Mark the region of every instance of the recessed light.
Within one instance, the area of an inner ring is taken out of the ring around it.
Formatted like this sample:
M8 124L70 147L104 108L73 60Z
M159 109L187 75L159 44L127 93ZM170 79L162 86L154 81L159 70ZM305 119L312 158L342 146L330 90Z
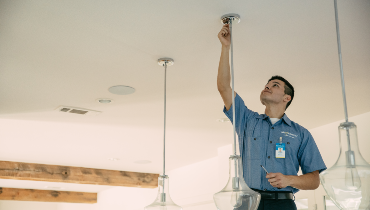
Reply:
M152 162L148 160L138 160L133 163L140 164L148 164Z
M113 161L118 161L120 159L118 158L108 158L108 160Z
M110 92L114 94L121 95L126 95L131 94L135 92L135 89L131 87L122 85L116 85L118 86L113 86L108 89L109 91Z
M97 99L98 102L104 104L108 104L113 102L113 100L111 99Z
M218 122L222 123L229 122L231 121L227 118L220 118L222 119L217 119L217 123Z

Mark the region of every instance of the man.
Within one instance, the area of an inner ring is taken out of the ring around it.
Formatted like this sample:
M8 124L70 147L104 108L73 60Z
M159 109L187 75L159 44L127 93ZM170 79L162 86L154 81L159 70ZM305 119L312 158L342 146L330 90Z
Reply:
M282 77L278 76L274 76L267 83L261 93L260 98L261 102L265 107L265 114L259 114L248 109L239 95L235 92L235 121L235 125L239 140L239 146L243 164L244 174L244 178L249 187L261 194L262 198L258 210L271 210L276 209L283 210L297 209L294 202L293 194L301 190L314 190L320 185L319 173L326 169L320 153L309 131L298 124L290 120L284 112L292 102L294 95L294 89L292 85ZM232 89L230 86L230 77L229 56L230 42L229 25L224 25L218 35L222 48L218 72L217 83L218 89L224 102L224 112L232 122ZM299 166L300 166L304 175L298 176ZM265 167L269 173L267 174L260 166Z

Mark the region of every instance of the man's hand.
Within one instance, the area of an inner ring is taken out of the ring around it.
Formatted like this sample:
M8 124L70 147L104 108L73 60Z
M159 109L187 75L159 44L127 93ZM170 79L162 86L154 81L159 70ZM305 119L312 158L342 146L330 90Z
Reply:
M268 173L266 176L266 177L272 186L281 189L279 188L284 188L288 186L290 186L290 176L287 176L280 173Z
M227 24L226 23L218 34L218 37L222 45L222 46L227 47L229 47L231 42L229 30L229 25Z
M292 175L284 175L280 173L267 173L266 177L272 186L278 188L284 188L288 186L303 190L314 190L318 188L320 183L319 175L319 171L313 171L313 172L298 176Z

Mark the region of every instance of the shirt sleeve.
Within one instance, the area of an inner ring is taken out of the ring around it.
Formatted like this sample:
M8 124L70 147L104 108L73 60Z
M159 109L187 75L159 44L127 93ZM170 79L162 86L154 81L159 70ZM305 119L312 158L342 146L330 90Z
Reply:
M238 135L239 139L242 138L242 135L246 126L246 125L248 118L252 116L254 112L250 110L245 106L244 102L238 94L236 94L235 99L235 111L236 109L235 116L235 125L236 131ZM232 124L233 123L233 110L232 105L229 110L228 109L227 111L225 106L223 110L225 114L230 120Z
M323 171L327 169L327 168L324 162L317 146L312 136L309 131L305 130L303 133L303 140L298 152L298 160L302 170L303 174L309 173L313 172L317 170L321 173Z

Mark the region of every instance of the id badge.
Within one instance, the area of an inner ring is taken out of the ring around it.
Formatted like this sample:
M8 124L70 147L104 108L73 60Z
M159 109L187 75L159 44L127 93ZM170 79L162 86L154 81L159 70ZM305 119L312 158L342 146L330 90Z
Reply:
M285 143L276 143L276 158L285 158Z

